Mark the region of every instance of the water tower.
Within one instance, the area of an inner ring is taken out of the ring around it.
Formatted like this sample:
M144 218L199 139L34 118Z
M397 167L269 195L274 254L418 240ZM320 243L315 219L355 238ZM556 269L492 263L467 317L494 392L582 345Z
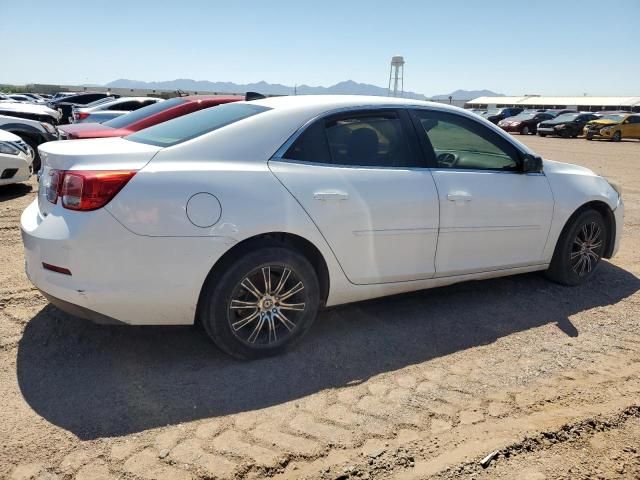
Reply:
M391 96L397 97L399 93L401 96L403 92L403 78L404 66L405 62L403 56L393 56L391 60L388 91L388 95ZM393 82L393 89L392 86L392 80Z

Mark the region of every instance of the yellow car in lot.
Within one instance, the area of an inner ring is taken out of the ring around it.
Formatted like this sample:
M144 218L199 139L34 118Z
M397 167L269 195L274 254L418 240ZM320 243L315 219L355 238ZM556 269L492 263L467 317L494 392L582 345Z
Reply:
M586 124L583 132L587 140L591 140L595 138L600 138L607 139L611 141L619 141L624 138L631 138L640 139L640 114L622 113L617 113L613 114L606 114L596 120L591 121Z

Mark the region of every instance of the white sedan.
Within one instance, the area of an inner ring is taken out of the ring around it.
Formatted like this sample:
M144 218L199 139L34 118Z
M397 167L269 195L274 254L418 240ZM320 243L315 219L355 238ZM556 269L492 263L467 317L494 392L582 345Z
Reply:
M545 160L489 122L457 108L426 102L379 97L327 96L297 96L234 103L210 108L119 138L46 143L39 148L43 163L39 196L21 215L28 278L53 303L68 312L100 322L135 324L201 324L219 348L239 358L253 358L282 352L309 330L319 308L458 282L545 270L550 279L568 285L580 284L593 275L601 258L610 258L617 251L623 223L623 206L619 188L584 167Z
M0 129L0 185L12 184L29 180L33 172L34 150L18 136L4 130Z

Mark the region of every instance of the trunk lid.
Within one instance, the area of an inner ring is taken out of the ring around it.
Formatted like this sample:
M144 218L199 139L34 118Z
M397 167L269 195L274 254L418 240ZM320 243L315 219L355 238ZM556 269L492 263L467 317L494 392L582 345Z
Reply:
M162 147L128 141L122 138L106 138L104 139L94 139L50 142L42 144L38 148L42 163L39 180L38 202L41 214L46 216L55 205L48 201L46 195L47 188L51 186L51 170L139 170L146 165Z

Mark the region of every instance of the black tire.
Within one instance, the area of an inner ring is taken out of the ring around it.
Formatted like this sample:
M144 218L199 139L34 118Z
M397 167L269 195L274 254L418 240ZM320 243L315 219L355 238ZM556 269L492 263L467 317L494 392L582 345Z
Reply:
M309 330L315 319L320 305L319 282L314 268L304 256L286 247L277 246L257 249L239 258L220 275L211 275L205 283L200 313L200 320L207 334L220 349L237 359L254 359L281 354L296 343ZM273 284L285 277L285 281L279 293L283 296L292 291L301 281L303 288L290 297L281 299L278 293L279 282L274 288ZM262 276L268 267L269 286ZM261 297L250 291L252 286L262 293ZM252 303L256 305L242 307Z
M592 141L593 139L593 134L587 133L585 137L587 139L585 140Z
M573 286L581 284L588 280L595 272L599 264L606 246L608 235L607 227L601 214L594 210L589 209L580 213L567 224L563 230L559 239L549 268L546 272L546 276L554 282L569 286ZM589 244L588 248L582 248L582 244Z
M566 139L571 137L571 132L566 128L561 131L561 137Z
M520 134L523 135L528 135L530 132L531 131L529 127L525 125L520 131Z
M541 137L546 137L547 134L545 133L538 132L538 135Z
M611 141L616 142L620 142L622 138L621 133L620 131L616 131L613 136L612 135Z

